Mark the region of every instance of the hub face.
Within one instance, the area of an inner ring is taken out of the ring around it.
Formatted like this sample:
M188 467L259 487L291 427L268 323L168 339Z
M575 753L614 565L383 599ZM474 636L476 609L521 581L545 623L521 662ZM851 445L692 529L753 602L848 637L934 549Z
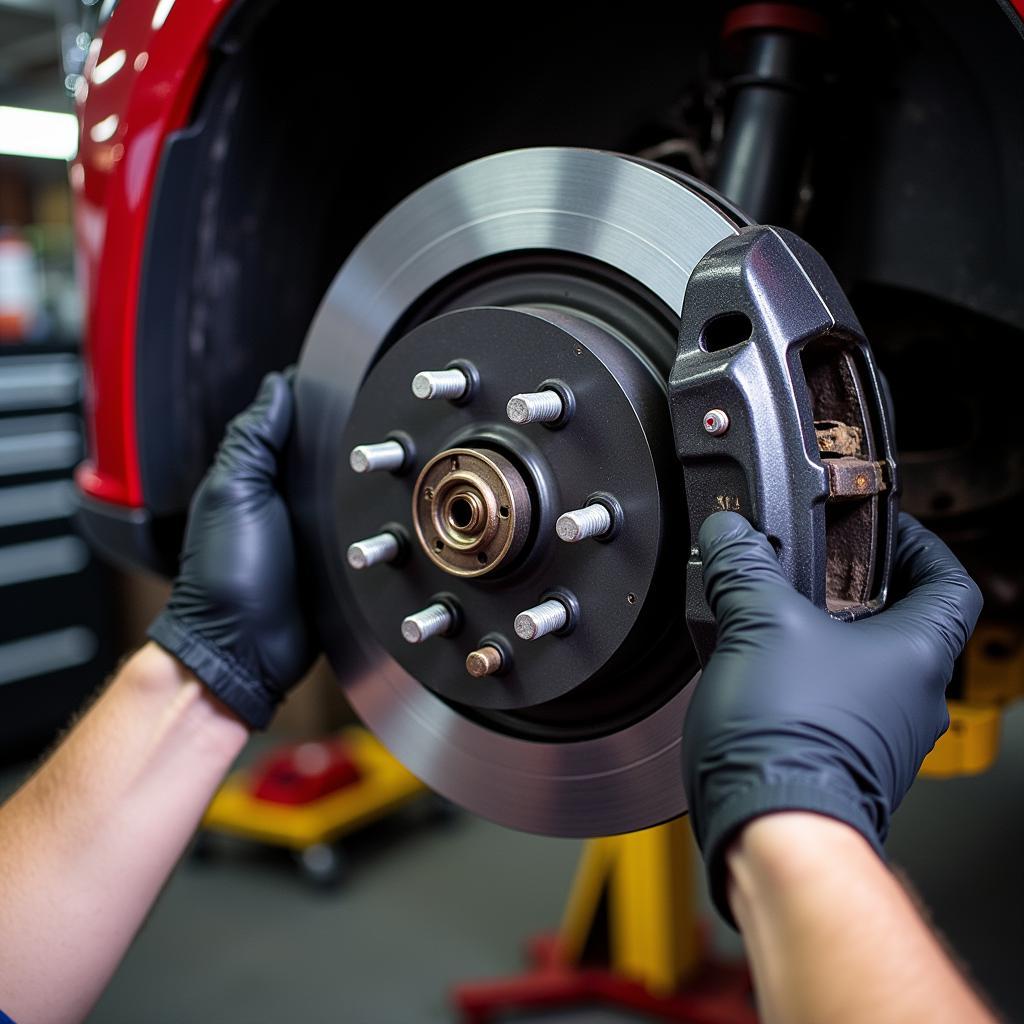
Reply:
M496 451L484 449L452 448L438 454L423 467L413 491L412 516L417 538L424 553L443 571L462 578L482 576L514 561L526 538L531 526L531 502L524 479L510 461Z
M626 688L611 668L632 649L654 644L672 613L682 611L681 589L672 600L657 600L659 557L672 549L665 525L684 514L662 381L625 343L583 319L548 310L478 307L447 312L414 328L393 344L364 381L344 437L337 472L340 547L394 526L409 538L408 557L396 564L346 572L360 614L379 643L419 681L445 699L486 716L498 729L541 737L604 731L634 715L645 685L638 680ZM511 396L533 390L551 377L578 397L572 418L562 426L511 424L505 410ZM622 523L612 540L568 544L557 538L557 515L608 494L622 507ZM419 369L447 366L458 359L473 365L480 382L468 401L420 400L409 385ZM557 593L580 611L572 631L527 642L514 633L516 615ZM344 454L354 446L388 436L403 437L414 454L400 473L355 474ZM456 628L423 644L408 644L400 635L403 618L439 600L455 609ZM475 679L466 668L466 658L495 633L510 655L500 674ZM686 681L670 679L663 700Z

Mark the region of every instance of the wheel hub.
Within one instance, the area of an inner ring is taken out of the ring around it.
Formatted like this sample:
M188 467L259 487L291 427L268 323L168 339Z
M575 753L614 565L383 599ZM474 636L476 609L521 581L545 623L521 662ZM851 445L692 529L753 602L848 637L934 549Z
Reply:
M639 683L624 691L614 668L634 645L650 640L682 606L647 600L658 589L659 557L674 548L665 524L683 515L681 492L664 484L677 478L662 380L645 361L598 325L559 312L525 308L470 307L446 313L417 326L395 342L362 384L339 452L343 545L390 531L401 539L409 555L373 572L348 567L348 581L368 629L395 660L442 698L478 712L502 711L501 727L525 735L549 737L556 721L561 735L599 734L634 716ZM419 400L409 386L418 370L458 362L471 368L475 384L468 398ZM608 537L574 545L560 540L555 527L559 513L597 503L616 512ZM386 438L403 438L411 458L396 472L358 473L344 466L347 450ZM509 402L519 393L535 393L544 384L557 388L571 414L550 423L513 424L508 417ZM552 598L564 602L571 621L552 631L555 635L526 641L515 633L516 616ZM440 601L453 619L431 643L407 643L400 628L405 617ZM487 645L487 637L506 653L500 670L481 683L466 662L469 655ZM669 570L662 588L673 588Z
M447 573L464 578L482 576L514 561L530 531L532 506L527 486L520 473L506 457L491 449L452 448L436 454L424 467L413 490L412 517L420 547L433 563Z

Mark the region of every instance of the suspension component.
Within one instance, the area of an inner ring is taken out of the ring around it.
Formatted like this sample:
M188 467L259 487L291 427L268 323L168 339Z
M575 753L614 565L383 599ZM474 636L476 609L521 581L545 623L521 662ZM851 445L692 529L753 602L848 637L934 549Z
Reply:
M757 222L791 224L800 182L808 152L807 140L814 136L811 123L814 97L821 75L819 55L829 27L822 15L809 7L783 3L751 3L733 8L724 20L723 35L734 74L728 83L729 113L713 176L713 185Z

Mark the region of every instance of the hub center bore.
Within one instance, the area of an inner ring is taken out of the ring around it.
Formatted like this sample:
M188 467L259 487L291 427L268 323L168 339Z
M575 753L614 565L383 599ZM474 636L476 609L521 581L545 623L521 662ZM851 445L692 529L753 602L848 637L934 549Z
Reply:
M418 540L423 550L435 565L454 576L477 577L511 563L521 550L531 527L532 506L529 491L521 474L506 457L491 449L451 448L437 454L424 466L413 490L412 516Z

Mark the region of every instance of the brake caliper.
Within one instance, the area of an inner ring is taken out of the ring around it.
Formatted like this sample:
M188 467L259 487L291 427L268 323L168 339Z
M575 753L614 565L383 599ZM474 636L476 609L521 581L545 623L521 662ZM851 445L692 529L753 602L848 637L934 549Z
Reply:
M749 518L772 541L785 574L804 595L837 619L852 620L877 611L886 600L896 531L898 477L887 393L864 333L834 275L817 252L790 231L761 226L747 228L715 245L697 264L686 288L677 355L668 386L677 453L683 467L691 531L691 552L687 570L687 621L702 662L714 647L715 625L704 595L697 534L705 518L716 510L733 510Z

